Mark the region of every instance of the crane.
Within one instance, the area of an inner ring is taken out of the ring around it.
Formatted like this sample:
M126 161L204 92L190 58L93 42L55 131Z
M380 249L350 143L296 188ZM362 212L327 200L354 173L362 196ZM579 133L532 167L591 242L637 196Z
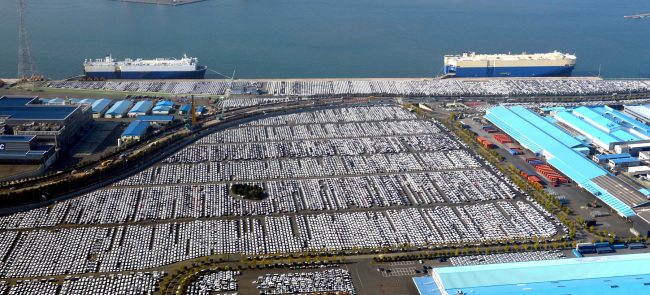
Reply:
M190 123L186 124L185 127L190 130L194 130L198 125L196 119L196 107L194 99L194 95L191 96L192 99L190 111L190 116L191 120Z
M222 102L222 107L221 114L215 119L219 120L223 120L223 116L225 111L226 104L229 98L231 90L232 90L234 78L236 70L234 70L232 75L231 78L228 89L226 91L226 95Z

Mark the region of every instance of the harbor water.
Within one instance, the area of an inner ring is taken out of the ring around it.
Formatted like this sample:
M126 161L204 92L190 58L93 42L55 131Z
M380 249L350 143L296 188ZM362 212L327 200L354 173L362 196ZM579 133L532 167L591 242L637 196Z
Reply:
M236 69L238 78L432 77L442 73L443 55L461 53L466 50L487 53L549 52L555 50L578 55L574 76L596 76L601 65L603 78L650 78L650 19L623 19L624 15L650 12L650 3L646 0L616 2L601 0L549 1L517 0L484 1L478 0L214 0L179 6L154 5L103 0L25 0L27 25L37 66L41 74L56 79L81 74L83 59L102 58L109 53L118 59L130 58L181 57L185 53L199 58L199 63L226 75ZM15 77L17 72L19 19L15 0L0 0L0 77ZM209 70L206 78L223 78Z

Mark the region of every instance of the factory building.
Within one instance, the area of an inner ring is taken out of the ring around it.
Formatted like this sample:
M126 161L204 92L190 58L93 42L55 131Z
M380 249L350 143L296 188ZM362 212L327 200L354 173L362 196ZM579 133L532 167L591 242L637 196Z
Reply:
M108 109L108 107L112 102L112 100L104 98L92 102L91 107L92 105L92 110L93 118L102 118Z
M0 135L0 163L7 164L44 164L48 168L56 159L56 150L54 145L39 145L35 135L28 136L16 135Z
M148 114L153 105L153 102L147 100L143 100L136 103L134 107L129 111L128 116L131 117L135 117Z
M624 114L644 124L649 125L650 125L650 104L644 104L640 105L628 105L624 106Z
M572 109L551 112L555 125L563 129L570 134L581 135L580 139L601 149L613 151L617 145L624 145L644 143L650 143L650 127L639 122L607 106L601 106L587 107L583 106ZM624 150L619 152L628 152ZM633 156L636 153L631 152Z
M52 145L59 149L65 150L80 138L79 134L89 129L92 124L92 110L91 106L87 104L73 105L47 105L39 104L40 100L36 97L6 97L0 97L0 135L36 136L37 145Z
M132 104L132 102L127 100L123 100L115 103L105 114L106 117L113 118L121 118L125 115L129 108Z
M512 294L546 295L589 294L647 294L650 287L650 270L646 267L650 261L650 253L573 258L549 260L464 266L433 268L431 277L419 277L413 278L420 295L452 295L463 294L468 295L497 294L505 295Z
M544 118L529 110L519 106L508 109L502 106L486 110L485 118L517 141L523 147L531 151L538 156L544 157L547 163L571 179L578 185L609 206L621 216L635 221L632 225L640 231L647 232L646 227L650 228L650 211L643 210L643 206L650 204L646 196L636 190L592 161L576 149L584 144L565 129L558 126L551 120Z

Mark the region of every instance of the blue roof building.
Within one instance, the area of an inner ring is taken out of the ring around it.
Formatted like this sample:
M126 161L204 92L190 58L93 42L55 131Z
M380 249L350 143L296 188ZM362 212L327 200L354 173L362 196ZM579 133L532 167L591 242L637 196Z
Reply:
M155 124L166 124L170 123L174 120L174 116L172 115L141 115L136 118L136 121L146 121Z
M174 103L170 101L161 101L157 103L156 106L167 106L171 107L174 106Z
M124 141L133 139L138 140L145 134L150 124L149 122L145 121L135 121L130 124L122 134L121 136Z
M182 114L186 114L186 113L190 112L191 108L191 105L182 105L180 109L180 111Z
M152 113L155 114L169 114L171 111L172 107L168 106L156 106L152 109Z
M153 102L146 100L145 100L137 102L134 107L130 110L128 116L133 117L147 114L153 105Z
M112 102L112 100L104 98L97 100L92 103L92 109L93 117L98 118L102 116Z
M132 102L127 100L117 101L106 113L106 116L109 116L115 118L121 118L126 112L132 104Z
M533 112L520 106L513 107L509 109L501 106L487 110L484 117L520 143L523 147L528 149L537 155L545 157L548 164L553 166L580 186L614 209L620 216L629 217L636 215L633 209L649 203L646 197L590 160L573 148L584 146L582 142L574 138L567 132Z
M624 144L630 142L641 141L650 142L650 127L643 124L607 106L583 107L585 106L557 112L553 116L557 121L582 134L588 139L588 143L592 143L601 148L607 150L613 150L616 145Z
M203 112L205 108L204 106L198 106L196 109L196 116L200 116Z
M493 294L563 295L596 294L648 294L650 290L650 269L646 268L650 260L650 253L589 257L536 261L434 268L431 277L414 278L415 283L421 295L435 295L470 294L474 295Z
M79 103L93 104L96 100L95 99L87 98L86 98L79 101Z

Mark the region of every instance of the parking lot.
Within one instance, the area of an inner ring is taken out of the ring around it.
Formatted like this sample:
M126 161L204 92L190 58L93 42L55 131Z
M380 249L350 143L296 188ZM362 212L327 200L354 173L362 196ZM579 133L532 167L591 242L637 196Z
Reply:
M50 206L1 217L0 248L0 277L16 278L100 272L109 273L148 269L206 256L232 253L257 254L290 253L305 251L343 251L357 249L481 242L488 240L548 238L566 234L564 227L536 203L532 203L480 157L476 156L438 122L420 119L400 107L352 107L271 117L238 126L206 137L153 167L104 189ZM265 189L266 197L259 201L246 200L229 192L229 185L242 182L259 185Z

